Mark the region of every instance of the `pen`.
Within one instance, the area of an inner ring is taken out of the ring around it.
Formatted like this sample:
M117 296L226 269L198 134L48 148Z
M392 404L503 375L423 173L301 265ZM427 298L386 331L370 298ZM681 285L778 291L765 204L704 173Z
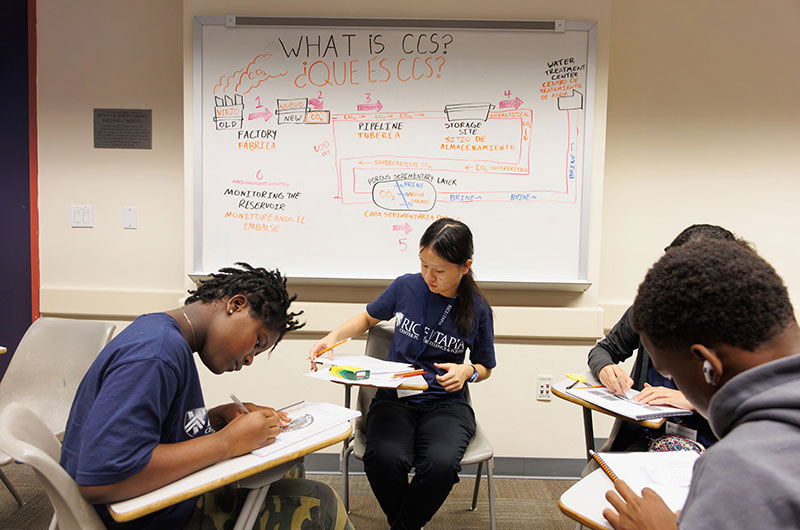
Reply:
M599 454L592 450L588 450L590 455L598 464L612 481L612 482L616 482L619 478L610 468L605 461L601 458Z
M350 336L349 338L345 339L334 344L318 352L315 356L317 358L322 355L322 354L351 340Z
M413 371L403 372L397 373L392 376L392 378L402 378L409 377L417 375L422 375L427 373L426 371L422 370L411 370Z
M244 405L238 398L235 394L231 393L230 397L237 406L241 409L243 413L247 414L249 411Z
M281 412L289 409L296 406L297 405L304 403L304 400L301 400L301 401L288 405L279 409L278 408L278 412Z
M619 377L620 376L616 376L616 380L619 388L620 390L620 395L624 397L626 397L627 392L624 388Z

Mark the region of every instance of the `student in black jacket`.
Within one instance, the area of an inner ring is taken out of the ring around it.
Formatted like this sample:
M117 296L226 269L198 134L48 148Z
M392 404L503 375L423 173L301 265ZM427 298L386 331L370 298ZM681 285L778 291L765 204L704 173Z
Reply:
M640 338L631 325L631 308L628 308L621 318L604 338L589 351L588 364L593 375L607 388L618 393L623 393L631 388L642 391L636 399L641 402L656 405L669 405L689 410L695 410L671 380L662 376L654 368ZM705 419L696 412L692 415L669 419L660 429L650 429L628 422L623 423L612 445L611 451L646 451L652 441L669 432L679 434L708 447L717 441ZM694 224L685 229L665 248L665 252L690 242L708 239L739 241L746 246L750 245L739 239L731 232L720 226L705 224ZM618 365L632 356L635 351L637 355L632 377Z

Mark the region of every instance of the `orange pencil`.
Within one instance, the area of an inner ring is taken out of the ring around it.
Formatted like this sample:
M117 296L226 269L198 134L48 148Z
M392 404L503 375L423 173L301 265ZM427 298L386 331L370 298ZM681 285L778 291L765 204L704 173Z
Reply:
M415 370L405 372L401 372L393 375L392 377L395 378L400 378L409 377L417 375L422 375L427 373L426 371L419 369Z
M351 340L351 338L347 338L328 347L318 352L317 351L316 357L318 357L330 350L331 350Z
M618 480L618 476L612 471L608 465L599 455L599 454L592 450L589 451L591 457L592 457L608 476L612 481L612 482L616 482Z

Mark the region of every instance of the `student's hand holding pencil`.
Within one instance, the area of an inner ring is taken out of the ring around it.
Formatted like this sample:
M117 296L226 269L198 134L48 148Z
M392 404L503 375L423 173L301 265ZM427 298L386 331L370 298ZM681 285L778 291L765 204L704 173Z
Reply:
M603 367L600 371L598 375L599 380L605 387L619 395L625 395L628 390L632 387L633 381L631 378L622 368L615 364L610 364Z
M282 414L272 408L261 407L246 414L239 414L219 432L225 435L230 453L229 457L238 456L267 445L274 443L282 425L286 424Z
M250 402L245 402L240 405L232 402L220 405L209 410L208 414L211 425L215 430L219 430L239 416L243 414L260 410L275 410L273 408L257 405ZM281 419L281 427L285 427L290 420L286 413L278 411L277 412ZM247 412L242 410L243 406Z
M317 358L324 354L327 354L328 358L332 360L333 358L333 349L350 341L350 337L340 340L331 340L328 335L315 344L310 350L308 357L310 361L312 371L317 371Z
M613 506L614 510L607 508L603 510L603 516L615 530L677 530L677 514L673 513L656 492L649 488L643 488L641 497L634 492L623 480L616 480L614 484L616 491L610 489L605 496L609 503Z

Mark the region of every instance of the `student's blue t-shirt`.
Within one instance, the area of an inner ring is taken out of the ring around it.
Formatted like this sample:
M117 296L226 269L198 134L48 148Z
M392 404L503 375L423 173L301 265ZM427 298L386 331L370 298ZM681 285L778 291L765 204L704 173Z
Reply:
M436 380L435 375L442 375L445 371L434 367L434 363L463 363L468 348L470 361L490 369L496 366L492 315L489 306L477 295L473 297L475 320L472 332L465 337L460 334L455 323L455 298L448 298L431 292L420 273L400 276L375 300L367 306L368 315L380 320L388 320L395 316L395 329L387 359L393 361L410 363L429 372L424 376L429 387L425 392L405 398L414 402L424 403L434 400L463 400L463 391L446 392Z
M156 313L138 317L103 349L84 377L77 391L66 428L61 455L61 464L79 485L100 485L118 482L139 472L146 466L156 445L184 441L213 432L209 423L193 354L182 334L178 323L168 314ZM105 505L94 506L107 528L125 528L170 529L181 528L191 515L197 499L191 499L128 523L117 523L111 518Z

